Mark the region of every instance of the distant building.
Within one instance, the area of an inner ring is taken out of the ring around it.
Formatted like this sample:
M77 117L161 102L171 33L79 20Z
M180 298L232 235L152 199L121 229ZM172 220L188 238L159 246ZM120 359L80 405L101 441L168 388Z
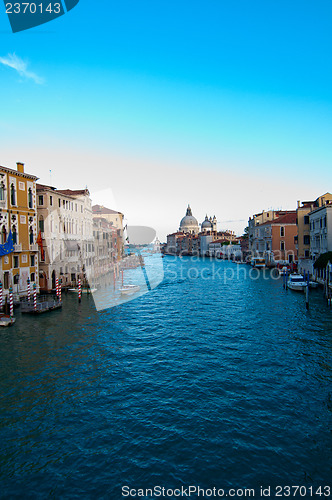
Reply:
M96 283L98 279L111 271L117 261L117 229L113 227L109 221L101 217L93 217L93 225L94 247L95 254L94 263L93 274Z
M124 214L118 211L113 210L108 208L101 205L95 205L92 207L93 215L96 217L101 217L107 220L117 231L117 260L120 260L123 256L124 252L123 227Z
M0 279L2 283L5 295L11 285L15 292L22 294L26 293L27 287L27 280L30 279L31 283L38 285L38 256L37 233L36 192L36 183L37 177L24 172L24 163L17 163L17 171L0 165L0 221L1 243L2 245L6 244L9 235L11 231L13 241L14 251L0 257Z
M189 204L187 208L186 215L181 219L180 223L179 232L182 232L186 234L198 234L199 232L199 225L197 219L192 215L192 211L190 207L190 205Z

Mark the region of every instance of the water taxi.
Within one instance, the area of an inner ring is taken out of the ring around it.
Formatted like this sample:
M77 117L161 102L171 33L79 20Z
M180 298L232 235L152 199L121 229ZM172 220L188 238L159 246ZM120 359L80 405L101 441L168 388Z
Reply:
M266 266L265 259L263 258L254 258L251 260L251 264L253 267L260 268L265 268Z

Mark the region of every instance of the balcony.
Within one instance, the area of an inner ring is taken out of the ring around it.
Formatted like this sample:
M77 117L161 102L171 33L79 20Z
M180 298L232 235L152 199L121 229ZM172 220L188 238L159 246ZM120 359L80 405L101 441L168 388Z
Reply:
M14 252L22 252L22 244L14 244Z
M30 252L38 252L39 247L38 244L30 244L29 247Z

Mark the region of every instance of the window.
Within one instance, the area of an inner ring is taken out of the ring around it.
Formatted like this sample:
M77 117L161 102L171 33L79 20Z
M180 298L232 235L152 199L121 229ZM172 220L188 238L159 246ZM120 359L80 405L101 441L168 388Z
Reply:
M282 227L280 227L280 236L283 237L285 236L285 229L282 225Z
M285 250L285 242L284 241L280 241L280 250L283 251Z
M327 226L327 216L325 216L324 219L324 228L328 227Z
M33 208L33 197L32 190L33 189L29 188L28 193L28 206L29 208Z
M310 251L309 250L305 250L305 258L309 258L310 254Z
M3 201L5 198L5 187L3 182L1 182L0 185L0 201Z
M30 266L33 267L35 266L35 255L31 255L30 258Z
M59 199L58 202L59 207L61 207L61 199Z
M304 217L304 224L307 225L309 224L309 216L307 215L305 216Z
M30 282L34 282L35 280L35 273L31 273L30 278Z
M304 235L303 239L303 243L306 245L309 245L310 243L310 236L308 235Z
M53 204L53 198L54 197L50 196L50 206L54 205Z
M39 228L41 232L44 232L44 220L43 216L40 216L39 223Z
M1 236L1 242L2 244L6 243L7 237L7 232L5 226L2 227Z
M14 275L13 279L13 283L16 284L20 283L19 282L19 274L15 274L17 275Z
M39 195L38 200L38 205L43 205L44 203L43 195Z
M34 242L33 228L31 227L30 226L29 235L29 242L31 246Z
M11 184L11 205L16 205L16 192L14 184Z
M13 256L13 266L14 268L18 268L19 266L19 257L17 256Z
M16 243L17 245L17 235L16 226L13 226L12 231L12 236L14 246Z

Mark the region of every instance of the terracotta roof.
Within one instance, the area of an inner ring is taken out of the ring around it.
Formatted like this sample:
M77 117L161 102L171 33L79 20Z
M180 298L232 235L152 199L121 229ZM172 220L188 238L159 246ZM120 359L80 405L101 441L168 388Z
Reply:
M89 193L88 189L78 190L74 190L67 189L63 190L57 190L57 193L70 196L81 195L89 194Z
M37 183L36 182L36 187L37 191L40 190L49 190L54 191L57 189L54 187L50 186Z
M224 238L222 239L220 239L210 242L210 245L216 243L223 243L229 240L226 239Z
M256 228L262 227L262 226L274 224L274 225L285 224L296 224L296 220L297 216L295 209L294 211L283 212L281 216L266 222L257 225Z
M104 215L109 214L118 214L123 215L122 213L108 208L101 205L94 205L92 208L93 213L104 214Z
M296 225L296 221L297 217L296 211L288 213L287 214L277 218L271 221L272 224L292 224Z

